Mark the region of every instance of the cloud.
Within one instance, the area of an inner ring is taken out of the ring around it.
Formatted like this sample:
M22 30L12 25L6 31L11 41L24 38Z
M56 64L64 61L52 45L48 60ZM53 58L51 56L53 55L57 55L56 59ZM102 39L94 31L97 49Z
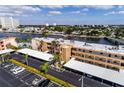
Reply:
M0 16L14 16L14 14L12 13L0 13Z
M69 13L76 14L80 14L82 12L78 11L73 11Z
M118 5L118 8L123 8L124 6L122 5Z
M42 10L38 7L34 6L29 6L23 5L19 6L18 4L18 6L14 5L13 6L9 6L5 5L7 6L0 6L0 16L21 16L30 14L35 12L39 12Z
M110 15L119 14L123 15L124 13L124 11L122 10L120 11L114 11L103 14L106 16Z
M22 6L22 10L31 11L38 12L36 11L40 11L42 10L38 7L28 6Z
M86 6L90 8L101 9L106 10L114 8L114 6L112 5L98 5L94 6L96 5L92 5L90 6Z
M99 9L106 10L114 8L114 5L77 5L72 7L84 8L88 8Z
M39 7L44 8L48 8L52 9L61 8L68 7L65 5L42 5Z
M48 13L51 15L59 15L63 13L60 11L49 11Z
M84 9L81 10L84 11L86 12L90 10L88 8L84 8Z
M73 11L69 13L74 14L76 14L85 16L86 15L88 14L80 11Z

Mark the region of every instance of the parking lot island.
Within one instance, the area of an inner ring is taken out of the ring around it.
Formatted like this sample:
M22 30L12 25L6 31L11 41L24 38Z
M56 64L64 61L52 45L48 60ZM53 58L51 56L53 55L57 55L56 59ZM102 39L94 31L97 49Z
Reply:
M25 68L29 71L42 76L48 79L60 84L65 87L76 87L74 85L70 84L69 83L59 79L48 74L44 74L44 73L32 67L26 65L16 60L12 59L10 59L10 63L11 62L19 66L21 66Z

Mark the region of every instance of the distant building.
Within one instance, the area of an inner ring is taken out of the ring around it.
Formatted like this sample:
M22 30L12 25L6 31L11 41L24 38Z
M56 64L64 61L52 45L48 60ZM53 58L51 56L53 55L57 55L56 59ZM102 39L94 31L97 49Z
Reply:
M18 45L15 39L17 38L15 37L9 37L5 38L0 38L0 50L8 49L7 48L7 46L10 45L17 47Z
M19 26L19 21L15 19L14 19L11 17L1 17L0 20L1 27L4 28L8 29L9 28L15 28Z
M53 22L53 26L56 26L58 24L54 23Z
M49 26L48 22L47 24L46 22L45 26Z

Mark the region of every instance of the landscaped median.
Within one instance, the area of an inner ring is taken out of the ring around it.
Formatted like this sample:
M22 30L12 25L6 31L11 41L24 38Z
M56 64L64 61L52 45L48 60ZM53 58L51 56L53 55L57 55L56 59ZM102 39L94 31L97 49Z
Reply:
M69 83L59 79L53 76L48 74L44 74L44 73L32 67L26 65L16 60L12 59L10 59L10 62L19 66L21 66L25 68L29 71L33 73L35 73L44 77L59 84L65 87L75 87L75 86Z

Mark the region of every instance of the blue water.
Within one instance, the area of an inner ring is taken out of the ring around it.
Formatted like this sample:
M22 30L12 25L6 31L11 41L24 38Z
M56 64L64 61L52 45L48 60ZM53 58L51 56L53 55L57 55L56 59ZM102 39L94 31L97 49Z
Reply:
M12 36L18 37L22 39L26 39L31 36L31 37L35 38L33 37L42 37L42 35L40 34L32 34L18 33L6 33L0 32L0 38ZM76 40L83 41L89 43L96 43L103 44L112 45L112 43L108 41L103 38L78 38L74 37L76 38L69 38L72 40ZM55 36L52 35L48 37L61 38L61 36L57 36L53 35Z

